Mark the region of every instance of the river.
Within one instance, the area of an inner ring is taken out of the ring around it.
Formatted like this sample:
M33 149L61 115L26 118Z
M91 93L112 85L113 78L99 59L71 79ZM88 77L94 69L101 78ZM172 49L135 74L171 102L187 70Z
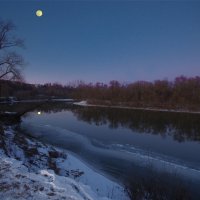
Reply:
M34 110L23 117L21 124L21 129L24 133L36 138L41 141L48 143L67 150L71 152L101 173L121 183L129 183L133 184L134 181L144 179L151 180L150 176L159 176L164 174L165 179L169 179L170 184L174 181L175 177L184 181L189 188L194 191L195 195L199 195L198 186L200 182L200 114L160 112L110 108L86 107L77 106L67 103L57 106L49 106Z

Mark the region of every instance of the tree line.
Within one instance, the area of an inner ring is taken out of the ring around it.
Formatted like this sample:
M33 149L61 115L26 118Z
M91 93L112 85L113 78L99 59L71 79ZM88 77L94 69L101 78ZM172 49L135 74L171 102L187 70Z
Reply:
M92 103L104 104L113 105L121 105L141 107L153 107L164 108L189 109L193 109L200 108L200 76L192 77L188 78L184 76L176 77L173 81L163 80L157 80L153 82L141 81L134 82L129 84L123 84L115 80L112 81L108 84L101 83L91 84L93 83L87 84L82 83L76 87L74 94L73 94L75 98L80 99L88 99Z
M64 86L60 84L56 83L36 84L31 84L19 81L0 80L0 97L6 97L13 96L20 100L27 99L37 99L56 98L71 98L72 88L68 86Z
M103 83L85 83L80 81L75 84L71 84L63 85L58 83L54 83L38 84L37 85L20 82L16 82L5 80L0 80L1 89L0 96L14 96L20 99L41 98L53 97L56 98L73 98L79 100L88 100L89 103L103 104L110 105L120 105L124 106L145 107L160 108L183 109L200 109L200 77L198 76L189 78L184 76L176 77L173 81L163 80L157 80L153 82L139 81L127 84L124 84L114 80L107 84Z

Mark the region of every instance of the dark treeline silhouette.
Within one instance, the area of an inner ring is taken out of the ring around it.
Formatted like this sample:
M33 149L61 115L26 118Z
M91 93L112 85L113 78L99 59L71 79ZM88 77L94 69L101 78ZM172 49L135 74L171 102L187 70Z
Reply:
M105 104L114 105L121 105L141 107L165 108L188 109L193 109L200 108L200 77L188 78L183 76L179 76L173 81L163 80L159 80L152 82L140 81L128 84L122 84L117 81L111 81L108 85L101 83L91 84L87 84L81 83L76 89L74 96L79 99L89 99L91 103Z
M50 97L67 98L71 97L72 95L73 88L70 86L64 86L60 84L56 83L50 84L52 83L42 84L36 84L38 85L33 84L29 84L21 82L13 82L4 80L0 80L0 96L3 97L14 96L18 98L19 100L22 99L39 99L46 98Z
M102 83L91 83L87 84L81 81L74 84L69 84L64 86L60 84L56 83L53 84L49 83L41 85L42 84L37 85L6 81L1 80L0 83L1 87L0 96L15 96L20 99L49 97L70 98L80 99L80 100L84 99L91 103L111 105L117 105L139 107L157 108L180 109L200 110L200 77L198 76L191 78L180 76L173 81L163 80L159 80L152 82L143 81L139 81L132 83L127 84L123 84L117 81L112 81L108 84Z

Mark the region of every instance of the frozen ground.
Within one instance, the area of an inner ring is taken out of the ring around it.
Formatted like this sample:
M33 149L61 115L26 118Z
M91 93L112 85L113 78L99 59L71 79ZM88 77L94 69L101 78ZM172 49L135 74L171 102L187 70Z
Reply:
M52 200L56 199L83 200L127 200L129 199L123 187L103 176L94 171L79 160L73 156L61 150L34 140L26 138L21 134L14 131L12 127L7 127L5 131L1 131L0 138L0 199L8 200L17 199L24 199L39 200L48 199Z

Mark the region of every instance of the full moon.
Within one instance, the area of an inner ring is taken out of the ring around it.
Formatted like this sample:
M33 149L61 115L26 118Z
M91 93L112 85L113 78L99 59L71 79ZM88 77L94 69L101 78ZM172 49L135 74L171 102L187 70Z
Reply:
M42 10L37 10L36 12L36 16L41 17L43 14Z

